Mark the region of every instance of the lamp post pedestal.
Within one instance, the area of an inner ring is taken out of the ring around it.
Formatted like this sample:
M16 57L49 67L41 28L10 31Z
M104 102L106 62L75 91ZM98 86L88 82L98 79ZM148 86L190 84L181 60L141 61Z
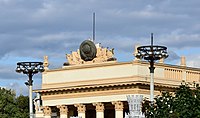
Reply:
M38 73L39 72L43 72L44 70L43 63L41 62L18 62L17 65L16 72L26 74L29 78L27 82L25 82L25 85L27 85L29 89L29 114L30 118L34 118L33 107L33 100L32 93L33 81L32 79L33 75Z
M150 99L151 105L153 108L154 100L154 69L155 71L154 62L157 60L161 60L159 59L167 58L168 56L167 51L167 47L163 46L157 46L153 45L153 32L151 35L151 45L147 46L141 46L137 48L138 53L137 51L136 54L137 52L136 56L135 54L136 58L147 60L150 64L150 68L149 66L150 72L150 77L151 75L150 82Z
M151 105L155 104L154 103L154 71L155 69L153 60L151 60L149 70L150 68L150 97Z
M33 115L33 105L32 92L32 85L30 85L29 88L29 105L30 107L29 108L30 118L34 118Z

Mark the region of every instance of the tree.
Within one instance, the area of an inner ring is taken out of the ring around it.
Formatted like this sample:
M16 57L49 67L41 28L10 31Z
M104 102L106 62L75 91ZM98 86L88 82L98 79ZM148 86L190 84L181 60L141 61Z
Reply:
M191 88L187 85L181 85L179 89L176 92L175 97L174 108L174 112L176 112L178 116L178 117L187 118L199 118L200 116L200 110L199 108L200 104L200 100L199 93L200 95L200 90L199 86L195 86L195 88L193 89L189 89Z
M0 117L3 118L27 118L28 116L28 110L27 112L28 108L28 97L20 95L19 97L16 97L16 95L14 91L3 88L0 88Z
M151 118L200 118L200 87L197 85L195 85L195 87L191 89L186 83L185 85L181 85L175 92L175 93L164 92L163 91L161 95L156 97L155 100L154 108L150 107L150 101L147 100L147 99L143 101L142 110L146 117Z
M16 107L17 107L19 111L18 114L20 117L21 118L27 118L29 115L29 98L30 97L21 95L17 97L16 100Z

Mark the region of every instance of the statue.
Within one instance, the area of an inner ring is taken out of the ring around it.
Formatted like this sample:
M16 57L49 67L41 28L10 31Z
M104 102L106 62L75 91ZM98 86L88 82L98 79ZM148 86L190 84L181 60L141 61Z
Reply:
M35 99L32 101L34 101L35 109L36 112L40 112L41 111L40 100L40 94L38 92L37 95Z
M44 60L43 65L45 70L48 70L49 63L48 60L48 56L44 56Z

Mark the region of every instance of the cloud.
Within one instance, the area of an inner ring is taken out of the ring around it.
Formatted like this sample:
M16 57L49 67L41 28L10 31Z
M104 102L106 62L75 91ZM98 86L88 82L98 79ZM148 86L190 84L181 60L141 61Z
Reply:
M15 90L17 96L21 94L24 95L28 95L28 88L24 85L23 87L23 85L16 82L13 82L9 83L9 84L7 88L14 90Z
M173 51L168 51L169 57L165 59L170 62L170 61L174 61L180 59L180 56L176 55L178 54Z
M109 1L97 1L93 0L87 1L55 1L51 0L47 1L43 0L39 1L27 1L23 0L19 1L11 1L1 1L1 15L0 24L2 28L0 32L1 42L1 48L0 57L10 54L18 56L26 56L36 58L40 58L44 55L58 55L59 52L71 52L67 50L75 50L79 47L80 42L92 36L92 12L96 12L96 28L97 42L101 42L107 44L112 47L125 51L134 51L131 50L134 43L141 43L145 42L147 44L149 41L149 36L151 32L155 32L155 37L159 37L154 41L174 48L180 48L197 46L199 37L198 33L200 29L197 23L197 19L195 14L198 10L197 1L189 2L189 5L187 1L182 1L180 5L176 6L176 2L170 0L164 1L137 1L139 0L125 2L108 0ZM187 7L187 10L183 10ZM32 55L29 55L31 51ZM178 44L182 43L182 45Z
M1 63L0 74L0 79L5 79L6 80L11 79L16 80L17 78L17 74L15 72L15 68L5 67L7 66L2 66L2 65Z
M200 60L199 62L200 58L200 55L196 55L192 54L193 55L189 55L186 59L187 64L186 62L187 66L196 68L200 68Z
M162 40L158 41L163 44L165 44L171 47L179 49L182 48L190 48L199 47L200 42L199 38L200 40L200 34L193 33L193 34L182 33L180 29L176 30L170 33L171 34L167 34L161 35L159 38Z
M188 61L189 65L199 65L198 61L193 58L190 58L190 56L198 57L199 53L200 36L199 34L200 30L199 15L200 10L199 7L200 1L196 0L191 1L183 0L181 2L172 0L164 0L166 1L156 0L149 1L145 0L127 0L126 2L118 0L115 1L111 0L89 0L85 1L81 0L73 1L75 0L61 0L57 1L53 0L21 0L17 1L9 0L1 0L0 3L0 50L0 79L16 79L16 75L13 71L17 61L30 60L38 60L42 61L44 55L48 55L51 67L59 67L66 61L65 54L71 51L76 51L82 41L92 37L92 13L96 11L96 42L101 44L105 47L115 48L117 58L121 61L130 60L134 58L132 54L133 53L135 44L146 45L150 45L150 33L154 33L154 44L164 45L168 47L169 55L168 62L172 64L174 60L178 60L179 56L185 55Z

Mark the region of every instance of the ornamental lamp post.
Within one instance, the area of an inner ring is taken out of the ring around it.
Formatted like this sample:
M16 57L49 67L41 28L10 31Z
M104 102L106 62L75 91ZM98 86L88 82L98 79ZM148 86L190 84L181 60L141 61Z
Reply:
M44 70L43 63L41 62L18 62L17 65L16 72L25 74L30 78L27 81L26 83L25 81L25 85L27 85L29 89L29 112L30 118L31 118L35 117L33 115L33 104L32 93L32 89L33 81L32 79L33 75L38 73L39 72L43 72Z
M151 105L153 108L154 98L154 71L155 67L154 66L154 62L163 58L164 59L168 57L169 55L167 53L167 47L163 46L153 45L153 33L151 33L151 45L143 46L138 47L137 50L136 58L141 59L147 60L150 64L149 70L150 68L150 74L151 78L150 79L150 99Z

